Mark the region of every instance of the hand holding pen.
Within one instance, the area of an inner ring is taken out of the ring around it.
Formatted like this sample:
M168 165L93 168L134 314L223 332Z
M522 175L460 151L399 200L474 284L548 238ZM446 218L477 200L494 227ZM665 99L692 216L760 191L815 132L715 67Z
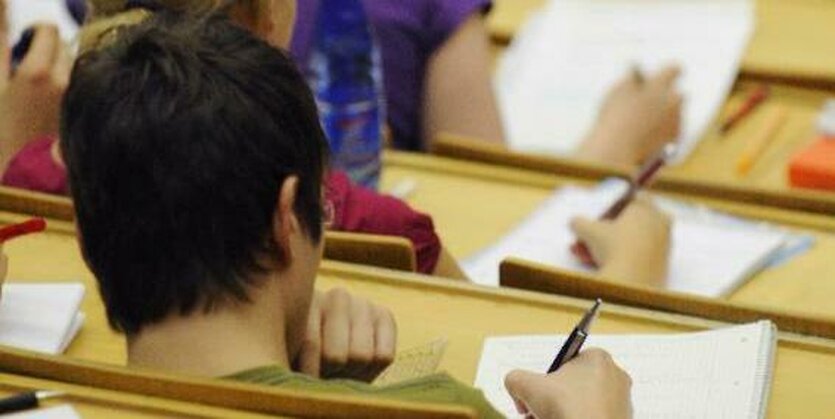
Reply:
M633 201L641 190L649 185L657 174L675 154L677 149L674 144L668 144L652 159L639 169L630 181L628 189L598 218L603 221L609 221L617 219L621 214ZM590 266L597 267L598 265L586 244L582 240L577 240L571 247L572 253L583 263Z
M512 372L505 378L505 385L515 404L519 414L529 418L542 419L556 417L570 419L576 419L594 417L619 418L631 418L631 379L614 361L610 355L603 350L592 348L583 351L568 361L568 354L579 351L583 335L588 335L590 325L599 306L598 301L580 323L561 349L559 354L564 354L561 361L554 360L553 364L561 364L555 373L537 373L518 370Z

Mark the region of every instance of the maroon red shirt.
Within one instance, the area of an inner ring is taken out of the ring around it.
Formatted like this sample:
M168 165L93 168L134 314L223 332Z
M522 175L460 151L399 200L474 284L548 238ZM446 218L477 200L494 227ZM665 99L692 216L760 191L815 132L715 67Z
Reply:
M329 173L325 181L326 197L333 206L334 211L333 230L405 237L411 241L415 249L419 272L430 274L433 272L439 258L441 250L440 240L435 231L431 217L413 210L404 202L393 197L381 195L353 184L344 173L334 171ZM55 194L68 195L68 190L66 169L52 158L51 149L56 140L52 136L29 142L12 160L2 178L2 185Z

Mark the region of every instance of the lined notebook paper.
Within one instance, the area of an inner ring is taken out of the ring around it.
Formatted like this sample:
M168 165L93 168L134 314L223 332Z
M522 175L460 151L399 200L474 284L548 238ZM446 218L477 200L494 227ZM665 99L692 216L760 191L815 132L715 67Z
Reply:
M0 344L30 350L52 354L59 354L64 352L83 324L84 316L79 310L85 291L84 285L79 283L31 284L21 284L11 283L3 286L2 298L0 298Z
M635 419L702 418L752 419L764 417L770 388L776 342L776 330L772 322L762 321L757 323L698 333L665 335L591 335L584 347L598 347L607 350L621 367L630 374L633 381L632 396ZM517 417L513 403L503 386L504 376L514 368L545 372L567 336L517 336L487 338L485 342L475 384L495 407L509 417Z
M780 251L788 241L788 235L781 230L739 219L729 223L729 217L698 210L694 207L676 201L662 200L659 204L674 217L667 287L672 290L714 297L726 295L741 285L744 281L767 265ZM589 268L579 262L569 251L575 237L569 226L571 219L577 216L593 218L600 214L619 197L625 182L607 182L594 189L584 189L573 187L561 188L515 229L494 245L464 261L463 266L470 278L483 285L498 285L499 279L498 267L501 261L511 256L576 271L591 272Z
M647 72L654 72L671 63L677 63L683 71L678 85L686 101L683 109L680 157L684 157L692 150L718 112L735 79L741 59L754 28L754 6L750 0L552 0L518 34L497 70L496 89L511 147L521 151L566 154L574 150L595 122L598 110L608 90L635 66Z

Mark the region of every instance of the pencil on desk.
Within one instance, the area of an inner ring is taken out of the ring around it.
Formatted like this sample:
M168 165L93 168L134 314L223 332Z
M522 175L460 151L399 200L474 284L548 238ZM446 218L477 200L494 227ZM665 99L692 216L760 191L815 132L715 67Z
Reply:
M787 115L786 109L782 107L775 107L769 115L761 130L751 137L746 147L738 160L736 170L739 175L747 175L776 135L786 119Z
M722 125L720 128L720 134L724 135L732 129L738 123L755 109L768 98L770 94L770 88L766 85L760 86L749 95L741 107L736 110Z

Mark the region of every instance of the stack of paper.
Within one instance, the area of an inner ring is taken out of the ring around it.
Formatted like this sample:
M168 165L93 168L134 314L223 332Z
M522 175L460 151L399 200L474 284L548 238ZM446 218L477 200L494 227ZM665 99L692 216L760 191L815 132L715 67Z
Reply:
M716 115L735 79L742 56L754 27L754 12L751 0L551 0L550 4L530 21L518 35L499 68L496 81L498 98L512 148L522 151L567 154L574 150L594 124L599 107L609 89L635 66L646 72L654 72L670 64L677 64L684 70L678 86L686 99L679 157L684 158L692 149Z
M85 291L84 285L79 283L57 283L55 284L4 284L0 304L0 344L30 350L52 354L62 354L83 325L84 315L79 310Z
M670 200L660 200L659 205L673 217L669 273L667 281L668 289L714 297L729 294L750 277L768 265L789 242L789 235L784 231L762 224L731 217ZM519 226L496 244L465 261L463 266L469 277L483 285L499 285L498 268L501 261L512 256L573 270L588 272L589 268L582 264L571 254L570 249L576 238L570 228L570 220L578 216L594 218L603 213L622 193L625 183L607 182L592 190L569 187L559 190Z
M764 321L756 323L706 332L674 335L590 335L584 347L597 347L608 351L633 380L632 397L635 418L761 418L765 416L775 354L776 330L771 322ZM475 384L495 407L509 417L517 417L512 399L503 388L504 375L515 369L545 372L567 336L517 336L488 338L485 342Z

